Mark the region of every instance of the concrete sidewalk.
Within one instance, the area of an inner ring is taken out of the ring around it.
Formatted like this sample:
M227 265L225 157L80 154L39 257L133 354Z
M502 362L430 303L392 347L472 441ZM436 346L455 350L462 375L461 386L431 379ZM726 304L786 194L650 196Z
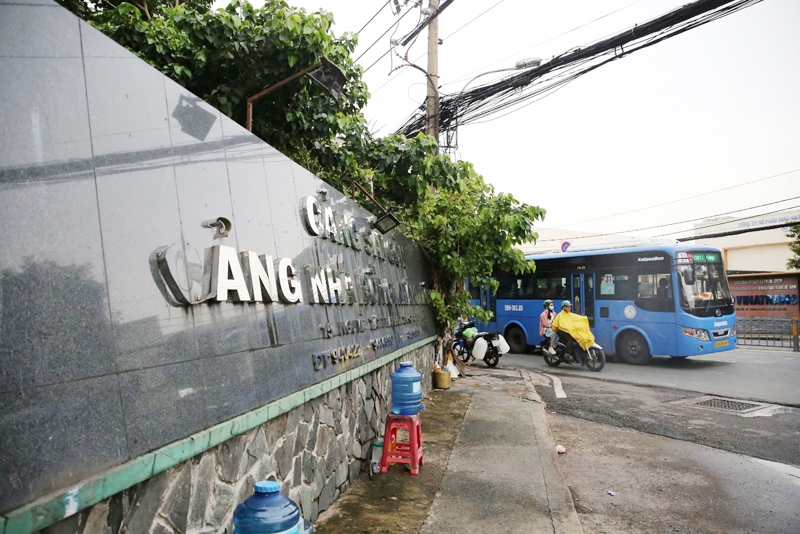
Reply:
M468 367L468 377L455 380L449 390L432 392L425 401L427 408L422 414L422 426L425 449L424 463L418 477L411 477L403 466L392 466L387 474L378 474L371 481L365 472L349 490L318 518L314 529L320 534L328 532L478 532L528 533L532 532L583 533L568 488L556 466L555 444L551 436L543 404L531 383L539 375L513 369L490 369L479 363Z

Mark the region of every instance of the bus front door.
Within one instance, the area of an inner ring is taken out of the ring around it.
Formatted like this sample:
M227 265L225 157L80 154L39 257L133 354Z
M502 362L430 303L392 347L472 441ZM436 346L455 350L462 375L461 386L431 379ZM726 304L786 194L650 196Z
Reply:
M496 294L493 294L491 290L487 289L486 291L488 303L488 307L484 308L492 313L492 317L489 321L485 331L492 332L496 332L497 330L498 319L497 316L497 301Z
M478 328L489 332L496 332L497 324L497 302L496 295L492 294L491 289L481 288L480 295L480 307L485 310L490 311L493 315L488 323L478 323Z
M591 328L595 326L595 277L594 273L584 272L575 272L571 274L571 296L573 307L573 313L587 316Z

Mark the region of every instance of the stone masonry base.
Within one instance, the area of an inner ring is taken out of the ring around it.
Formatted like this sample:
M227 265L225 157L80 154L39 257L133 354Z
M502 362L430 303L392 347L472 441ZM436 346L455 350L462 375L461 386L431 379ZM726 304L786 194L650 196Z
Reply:
M345 491L367 465L370 443L382 435L391 397L391 374L402 361L412 361L416 370L422 375L422 394L430 391L433 366L433 344L417 349L372 372L314 399L251 430L227 441L40 531L49 534L146 534L171 534L232 533L232 517L235 507L252 494L255 481L272 479L282 482L282 492L299 504L303 517L312 521Z

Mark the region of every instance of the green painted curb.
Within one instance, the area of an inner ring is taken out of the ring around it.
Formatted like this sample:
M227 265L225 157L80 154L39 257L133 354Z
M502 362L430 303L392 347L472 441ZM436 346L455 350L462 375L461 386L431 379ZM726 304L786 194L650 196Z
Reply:
M29 534L55 523L199 454L254 428L313 399L369 373L403 356L436 340L436 335L414 343L399 350L272 402L262 407L241 415L137 458L78 484L64 491L44 497L34 502L9 512L0 518L0 534Z

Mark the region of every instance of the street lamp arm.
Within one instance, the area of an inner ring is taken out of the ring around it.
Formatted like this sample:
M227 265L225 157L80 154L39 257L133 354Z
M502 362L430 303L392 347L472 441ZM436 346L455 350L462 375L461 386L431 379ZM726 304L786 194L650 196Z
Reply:
M379 209L383 212L387 211L370 192L365 189L359 182L353 180L351 190L351 194L354 198L355 189L356 187L364 193L373 203L377 205Z
M321 67L322 63L318 62L275 84L266 88L260 92L252 96L247 99L247 108L246 127L248 131L252 132L252 115L253 103L259 99L296 79Z

